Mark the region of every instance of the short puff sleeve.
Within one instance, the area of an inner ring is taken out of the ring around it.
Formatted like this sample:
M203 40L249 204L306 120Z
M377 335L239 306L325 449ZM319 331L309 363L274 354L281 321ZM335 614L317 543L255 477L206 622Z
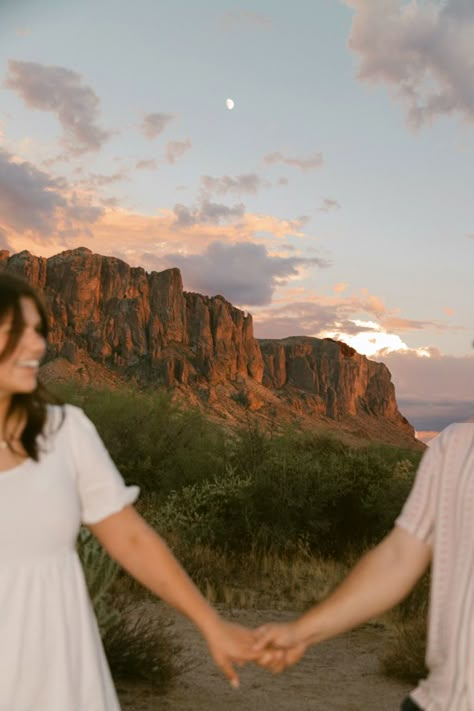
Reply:
M122 477L116 467L102 441L94 425L81 409L67 404L65 408L66 414L66 420L65 424L67 428L74 461L75 475L80 499L81 511L81 523L86 524L94 524L121 510L126 506L135 502L139 494L139 486L126 486Z

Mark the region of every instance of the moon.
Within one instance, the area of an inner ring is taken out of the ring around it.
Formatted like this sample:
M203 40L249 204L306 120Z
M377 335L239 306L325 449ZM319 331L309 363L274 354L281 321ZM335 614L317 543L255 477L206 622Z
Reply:
M231 98L227 98L225 104L228 110L232 110L234 107L234 102Z

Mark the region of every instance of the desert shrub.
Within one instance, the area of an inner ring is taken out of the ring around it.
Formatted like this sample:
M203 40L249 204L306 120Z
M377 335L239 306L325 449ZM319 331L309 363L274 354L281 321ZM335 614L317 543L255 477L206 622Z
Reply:
M157 513L153 523L160 530L176 532L191 544L195 542L239 553L256 547L263 551L272 550L290 554L304 543L308 550L321 555L341 557L350 549L362 549L385 535L391 527L409 491L413 475L402 454L387 459L378 447L349 448L336 439L305 434L288 433L282 436L268 435L257 428L249 432L241 432L229 446L229 458L232 464L220 475L173 492Z
M117 466L127 482L138 484L144 493L157 492L164 495L172 490L209 477L223 470L225 457L225 447L223 437L219 429L214 427L194 408L184 409L174 403L165 391L147 393L131 389L112 390L107 388L80 387L75 385L56 389L67 402L81 406L94 423Z
M94 609L109 665L115 680L143 681L149 683L158 692L162 693L168 689L181 670L175 659L180 648L173 640L170 632L167 627L148 617L133 617L134 607L130 601L123 597L117 599L113 590L119 568L88 530L83 527L78 540L78 553L83 566L87 585Z
M382 668L387 676L413 683L427 675L427 669L425 663L429 598L429 593L431 578L429 571L421 579L407 598L388 615L389 634L381 660Z
M427 621L425 616L412 618L398 623L392 629L381 663L382 669L387 676L414 684L428 673L425 662Z
M247 518L254 525L253 538L261 541L263 545L284 548L288 541L305 540L311 550L322 554L339 556L355 545L361 549L385 535L392 525L410 489L417 456L390 447L372 446L354 448L333 437L304 432L289 431L281 435L268 435L259 430L241 434L235 444L231 458L237 471L243 470L252 476L252 486L247 489L249 496L246 509ZM400 464L404 460L402 470L406 475L400 476Z
M182 539L190 544L203 544L218 548L234 550L248 549L255 531L253 523L249 518L250 511L248 505L251 496L250 489L253 483L251 477L238 474L229 466L224 475L185 487L178 491L172 492L163 505L158 509L154 523L159 530L166 532L179 532Z
M108 627L103 636L104 647L109 665L115 681L145 682L157 693L166 693L184 669L177 660L182 647L174 638L169 624L163 622L162 618L155 618L147 614L137 617L135 604L122 600L118 603L119 619Z

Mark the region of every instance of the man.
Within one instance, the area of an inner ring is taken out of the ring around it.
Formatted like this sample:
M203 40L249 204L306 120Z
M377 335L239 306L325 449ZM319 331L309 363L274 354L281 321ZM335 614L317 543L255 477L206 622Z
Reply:
M258 630L259 640L254 648L262 653L258 663L274 671L281 671L298 660L309 646L348 630L390 609L406 597L432 561L428 639L426 662L430 673L403 702L401 711L474 711L474 423L450 425L434 440L422 459L413 488L393 529L381 543L362 558L338 588L322 602L291 623L265 625Z

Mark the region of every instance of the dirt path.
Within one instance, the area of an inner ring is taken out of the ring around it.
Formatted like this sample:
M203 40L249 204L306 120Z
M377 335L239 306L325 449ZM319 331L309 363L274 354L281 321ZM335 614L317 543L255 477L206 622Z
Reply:
M207 653L205 644L191 624L168 610L166 614L172 617L176 635L182 644L187 669L177 681L175 687L164 696L155 696L147 689L124 685L118 688L123 711L224 711L228 709L241 711L398 711L402 699L411 687L388 679L379 672L378 654L384 645L386 633L381 626L370 625L310 649L307 654L296 666L279 676L273 676L255 666L246 666L241 672L241 689L233 690L214 666ZM226 613L227 618L253 627L271 619L277 621L289 619L292 613L252 610L240 610Z

